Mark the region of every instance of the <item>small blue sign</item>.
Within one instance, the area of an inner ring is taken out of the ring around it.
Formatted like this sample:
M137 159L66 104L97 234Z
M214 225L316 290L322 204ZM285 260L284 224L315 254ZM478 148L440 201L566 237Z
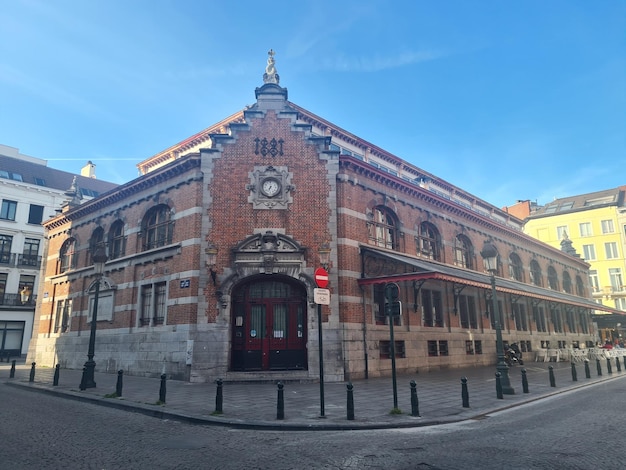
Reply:
M185 279L180 281L180 288L189 288L190 286L190 281L189 279Z

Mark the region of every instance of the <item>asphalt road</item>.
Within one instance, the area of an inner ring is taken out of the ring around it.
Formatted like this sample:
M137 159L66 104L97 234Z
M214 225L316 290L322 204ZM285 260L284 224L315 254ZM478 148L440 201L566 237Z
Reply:
M626 434L624 403L626 381L624 377L563 394L475 420L455 424L398 430L324 432L320 431L290 432L241 430L168 421L29 391L0 384L0 468L7 469L272 469L547 469L621 468L625 465L623 448Z

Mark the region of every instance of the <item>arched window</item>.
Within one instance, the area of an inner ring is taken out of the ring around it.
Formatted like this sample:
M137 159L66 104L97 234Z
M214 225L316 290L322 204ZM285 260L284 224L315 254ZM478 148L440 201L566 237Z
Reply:
M523 265L521 260L519 256L515 253L511 253L509 257L509 261L510 275L511 278L517 281L523 282L524 280Z
M419 227L416 242L417 250L417 254L434 260L441 260L441 250L440 248L441 244L439 232L434 225L428 222L422 222Z
M531 283L537 286L543 286L542 273L541 268L539 264L536 260L532 260L530 264L530 271Z
M113 223L109 232L109 258L114 259L119 258L125 255L125 245L126 239L124 233L124 224L122 220L118 220Z
M142 224L143 238L143 249L147 250L167 245L172 242L173 230L173 223L171 219L171 209L164 203L150 209L146 215Z
M563 290L567 293L572 293L572 285L571 278L568 272L564 270L563 275L563 281L562 279Z
M557 273L554 267L549 265L547 274L548 278L548 285L550 289L557 291L559 290L558 277Z
M90 248L87 257L87 264L90 265L94 263L92 257L96 250L100 245L104 243L104 229L101 227L97 227L92 233L89 244Z
M473 247L471 242L467 236L460 234L455 239L455 265L469 269L473 269Z
M59 256L59 273L65 272L76 267L76 241L74 238L70 238L64 242L61 248Z
M583 282L581 277L578 274L576 277L576 291L577 295L582 297L586 297L586 290Z
M378 206L373 211L371 217L371 222L368 222L368 238L370 243L380 247L391 249L397 249L397 224L395 215L386 207Z

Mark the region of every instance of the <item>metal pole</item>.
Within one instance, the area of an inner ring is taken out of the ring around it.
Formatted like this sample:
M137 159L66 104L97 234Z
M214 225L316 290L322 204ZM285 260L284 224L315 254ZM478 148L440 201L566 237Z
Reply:
M278 387L277 402L277 420L283 420L284 418L284 385L282 382L278 382L277 387Z
M347 384L347 420L355 420L354 405L353 388L354 388L353 384L351 382Z
M392 370L392 374L393 394L394 410L398 409L398 398L397 387L396 370L395 353L394 330L393 323L394 325L394 317L390 307L389 315L388 315L390 330L390 351Z
M319 364L320 386L320 417L325 417L324 394L324 380L323 357L323 351L322 318L322 308L321 304L318 304L317 314L318 316L318 332L319 354Z
M98 276L95 288L95 293L91 325L88 352L88 360L85 362L84 367L83 379L81 382L80 389L83 390L96 387L94 376L95 368L95 362L93 358L95 354L95 345L97 322L97 312L99 295L99 291L101 276Z
M496 337L497 359L497 364L496 368L500 375L500 381L502 388L502 394L515 394L515 389L511 386L508 372L509 368L505 361L501 327L499 309L497 299L496 282L495 275L492 271L491 276L492 302L492 309L495 317Z

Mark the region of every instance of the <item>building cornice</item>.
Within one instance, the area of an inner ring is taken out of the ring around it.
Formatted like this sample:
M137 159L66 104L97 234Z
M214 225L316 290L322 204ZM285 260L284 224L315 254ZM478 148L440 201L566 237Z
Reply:
M189 154L163 167L153 171L100 196L82 204L42 223L43 227L48 230L56 229L62 227L68 223L87 217L91 214L107 209L111 209L114 205L124 200L134 200L133 196L141 192L152 189L156 186L194 169L195 168L200 169L200 154Z
M367 180L375 182L392 191L396 191L407 196L406 200L402 199L397 196L373 187L364 185L364 181L352 182L374 192L385 194L393 200L423 210L423 206L417 203L422 201L446 214L445 217L457 217L484 229L485 235L491 237L495 234L500 234L499 242L511 245L511 239L515 240L520 244L519 248L529 250L529 246L540 246L539 253L546 250L555 253L555 258L564 257L581 265L580 270L586 270L590 267L586 261L568 254L510 227L503 223L481 214L468 209L459 204L438 195L426 189L409 184L401 178L379 170L358 159L347 156L340 156L340 175L342 168L363 176ZM554 263L559 261L550 258Z

